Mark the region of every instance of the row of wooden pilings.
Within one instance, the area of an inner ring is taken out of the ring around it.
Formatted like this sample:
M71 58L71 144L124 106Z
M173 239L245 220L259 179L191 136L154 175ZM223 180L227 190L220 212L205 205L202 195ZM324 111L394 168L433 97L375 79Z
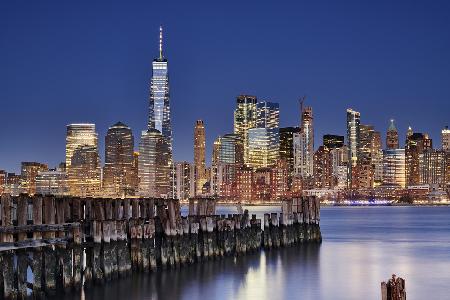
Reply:
M176 268L188 264L230 255L241 255L259 250L263 247L267 249L292 245L297 243L321 241L317 201L307 198L296 201L301 203L301 211L292 213L290 203L281 214L264 214L264 223L246 211L242 214L216 215L197 215L181 216L179 200L152 201L149 206L155 205L143 217L141 209L135 213L133 209L140 205L132 206L137 201L125 202L116 201L122 205L116 218L107 218L102 210L107 209L108 204L102 203L99 207L96 199L81 202L82 211L76 213L83 218L73 218L73 203L78 204L78 200L73 201L57 199L34 199L32 224L27 224L22 213L17 213L15 221L11 217L11 199L2 197L1 207L2 223L0 230L0 263L3 267L0 273L0 298L9 299L44 298L49 295L87 288L93 284L102 284L109 281L128 276L135 272L155 272L167 268ZM201 207L209 208L216 205L209 199L198 199L196 204ZM92 204L97 213L86 217L86 208ZM127 219L122 210L129 208L132 212ZM66 212L65 217L61 217L62 211ZM196 209L197 213L201 213L202 209Z

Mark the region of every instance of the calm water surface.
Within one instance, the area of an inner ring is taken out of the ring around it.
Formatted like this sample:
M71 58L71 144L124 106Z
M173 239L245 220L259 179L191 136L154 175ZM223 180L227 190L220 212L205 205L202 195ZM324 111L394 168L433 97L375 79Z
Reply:
M450 207L328 207L321 210L321 226L324 242L320 245L303 245L277 250L268 251L237 258L228 258L156 273L147 276L141 275L90 289L80 296L70 295L65 299L125 299L129 300L144 299L291 299L380 299L380 282L395 273L405 278L408 299L450 299ZM278 210L273 207L248 207L251 213L256 213L261 219L264 212ZM234 212L234 208L219 208L219 213Z

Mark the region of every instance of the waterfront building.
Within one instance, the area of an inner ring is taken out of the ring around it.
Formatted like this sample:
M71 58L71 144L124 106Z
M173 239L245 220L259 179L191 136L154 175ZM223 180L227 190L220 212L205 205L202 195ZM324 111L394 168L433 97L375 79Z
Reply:
M105 165L103 171L103 194L112 197L125 197L131 195L135 195L137 179L137 169L135 168L134 153L134 138L131 129L125 124L119 122L108 128L105 140Z
M20 175L13 173L7 173L5 190L4 192L13 196L17 196L21 193L23 192L21 187L21 183L22 179Z
M96 146L87 145L83 145L76 148L72 154L70 163L70 167L67 174L69 191L70 195L82 197L95 197L100 196L101 180L100 182L101 172L100 160Z
M87 123L85 124L81 123L79 124L71 124L67 125L66 142L66 169L70 169L72 156L74 151L79 147L84 146L92 146L96 148L98 147L98 136L95 130L95 124L91 124Z
M139 147L138 176L139 174L139 194L144 197L148 197L165 198L169 197L170 191L171 154L169 146L161 132L156 129L150 129L142 132Z
M348 168L347 175L347 188L353 188L354 184L352 176L354 167L356 167L358 159L358 153L360 146L359 147L360 141L360 113L349 108L347 111L347 131L348 151L348 155L349 163L347 164Z
M408 186L414 186L420 184L419 160L419 156L426 150L431 149L431 139L429 139L427 134L417 133L419 132L413 133L411 127L409 127L406 141L405 145L406 167L406 178Z
M195 184L196 188L195 191L196 195L202 194L202 190L203 186L207 181L206 171L205 152L206 143L205 140L205 131L204 122L201 120L197 120L194 130L194 155L195 177Z
M68 195L69 191L67 180L67 175L65 171L60 169L54 169L47 171L39 171L36 177L36 194L47 195L52 195L59 196Z
M271 180L272 191L271 194L271 200L277 201L290 196L289 191L289 174L288 165L286 161L282 159L279 159L274 167L271 168L272 175Z
M194 169L193 165L188 162L184 161L175 163L176 169L176 199L183 200L187 200L192 197L194 197L194 190L193 192L194 186L193 182L194 180Z
M255 96L245 95L241 95L237 97L236 108L234 112L234 133L240 135L243 141L244 149L244 161L247 165L248 161L248 145L249 147L248 138L248 130L256 127L256 120L257 114L256 109L257 99Z
M448 126L444 126L446 127L441 131L441 140L442 150L448 152L450 152L450 130Z
M398 149L399 147L399 141L398 132L396 128L394 123L394 119L391 119L390 122L386 137L386 148L389 149Z
M447 168L446 159L446 155L445 151L433 149L427 149L419 154L419 184L423 184L436 185L441 188L445 188L446 184L446 166Z
M0 170L0 195L4 193L5 193L6 187L7 176L7 172L4 170Z
M301 122L301 126L300 133L294 135L293 141L294 145L294 173L304 178L313 176L314 145L313 115L312 107L302 107Z
M236 200L246 202L250 202L253 198L254 195L253 190L253 170L252 168L243 166L243 167L239 168L236 173Z
M287 166L288 174L288 184L290 188L292 182L292 178L294 174L294 134L299 133L301 128L297 127L285 127L279 129L279 134L280 138L279 145L280 143L279 152L279 158L285 161Z
M38 172L43 171L47 171L49 167L45 164L36 162L22 162L21 165L21 191L30 195L32 195L36 194L36 178L38 174Z
M159 131L168 147L168 154L170 163L172 163L172 138L171 113L169 87L168 62L163 53L163 35L162 26L160 26L159 37L159 56L152 61L152 75L150 85L149 110L149 114L148 129L155 129Z
M340 148L344 146L344 136L328 134L324 135L323 136L323 145L329 149Z
M406 188L406 182L405 149L386 149L383 153L383 186L394 186L402 188Z
M320 146L314 154L314 165L313 169L314 185L315 188L332 188L334 185L333 174L332 159L330 149L324 146Z

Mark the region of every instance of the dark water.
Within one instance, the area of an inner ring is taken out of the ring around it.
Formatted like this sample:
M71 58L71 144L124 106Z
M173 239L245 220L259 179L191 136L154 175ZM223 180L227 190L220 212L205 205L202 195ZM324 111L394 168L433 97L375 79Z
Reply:
M110 300L123 299L131 300L138 299L279 299L380 299L380 282L389 278L393 272L406 279L407 299L450 299L450 207L333 207L321 209L321 226L324 242L320 245L305 245L259 253L237 258L228 258L156 273L148 276L140 275L86 291L81 299L106 299ZM274 207L249 207L250 213L256 213L260 218L265 211L274 211ZM233 208L221 208L220 213L234 212ZM66 299L80 299L80 296L69 295Z

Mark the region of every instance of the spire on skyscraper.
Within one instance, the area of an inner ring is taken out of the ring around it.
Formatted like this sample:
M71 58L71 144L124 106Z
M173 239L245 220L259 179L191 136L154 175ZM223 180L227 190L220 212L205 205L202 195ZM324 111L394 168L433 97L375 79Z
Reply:
M397 131L397 130L394 123L394 119L392 119L390 120L390 124L388 130L389 131Z
M162 25L160 25L159 32L159 59L162 60L163 58L163 52L162 48L163 42L163 30Z

